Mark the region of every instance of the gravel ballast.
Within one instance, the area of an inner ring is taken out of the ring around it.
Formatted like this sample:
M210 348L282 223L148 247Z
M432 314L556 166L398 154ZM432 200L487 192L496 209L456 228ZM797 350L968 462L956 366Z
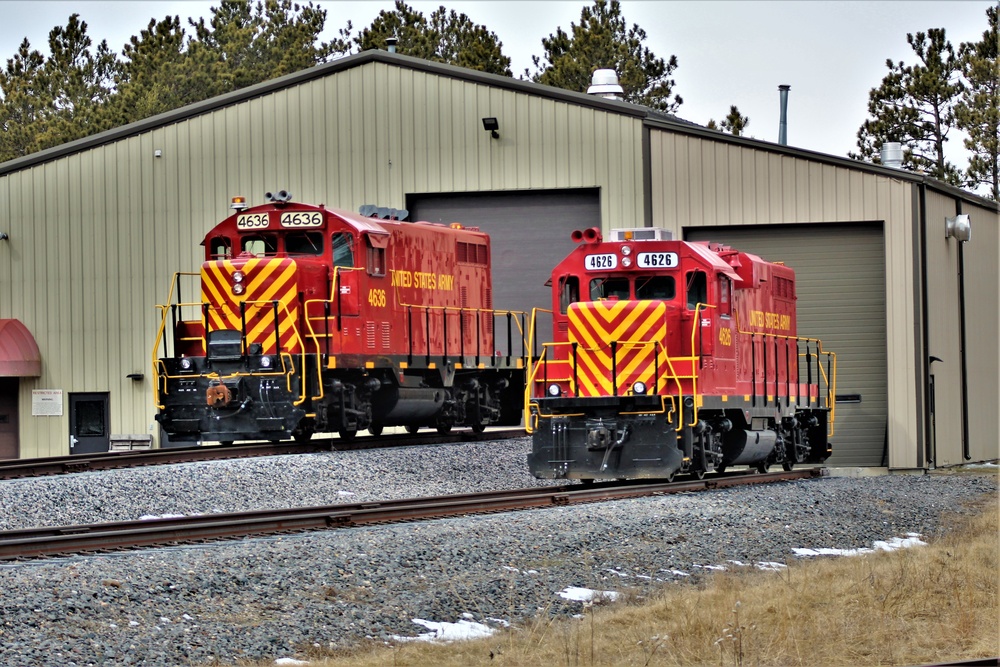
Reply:
M996 477L987 474L830 478L523 512L321 532L214 544L0 565L0 665L188 664L305 656L319 648L343 647L367 638L392 641L394 635L413 636L425 631L412 620L458 621L464 618L491 625L522 621L538 614L577 613L582 605L557 595L568 587L639 593L667 582L691 581L718 564L791 561L794 548L858 548L913 532L930 538L942 530L941 513L965 511L967 502L996 491ZM142 516L324 504L528 486L538 482L524 471L528 440L210 462L0 482L0 528L136 519Z

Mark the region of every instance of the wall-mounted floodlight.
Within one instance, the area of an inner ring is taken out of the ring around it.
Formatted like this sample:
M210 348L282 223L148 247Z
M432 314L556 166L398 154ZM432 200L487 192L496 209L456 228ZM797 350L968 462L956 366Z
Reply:
M4 241L9 240L9 238L8 234L4 232L0 232L0 241Z
M946 218L946 238L953 237L962 242L968 242L971 238L971 224L969 215L962 214L950 218Z
M490 132L492 139L500 139L499 131L499 125L497 117L486 117L482 119L484 131Z
M143 373L136 372L126 375L126 378L135 382L140 382L145 378Z

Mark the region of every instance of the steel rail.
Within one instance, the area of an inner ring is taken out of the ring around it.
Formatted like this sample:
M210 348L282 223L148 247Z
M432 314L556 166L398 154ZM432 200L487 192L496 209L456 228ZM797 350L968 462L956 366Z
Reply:
M0 480L54 475L142 466L280 455L369 449L476 441L511 439L527 435L522 428L482 432L478 435L470 431L461 431L445 434L432 433L422 434L393 434L378 436L364 436L350 441L337 439L318 439L305 443L289 442L199 446L179 448L119 451L26 459L0 459Z
M43 527L0 532L0 560L18 559L174 544L292 532L442 518L464 515L549 507L637 497L709 490L735 486L825 476L826 468L809 468L784 472L756 474L730 474L711 478L671 482L638 480L624 483L612 482L588 485L570 485L472 493L446 496L285 509L278 509L72 526Z

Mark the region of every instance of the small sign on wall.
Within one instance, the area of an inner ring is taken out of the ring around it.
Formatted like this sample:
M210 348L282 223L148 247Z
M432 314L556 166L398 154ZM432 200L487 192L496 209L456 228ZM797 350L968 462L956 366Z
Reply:
M63 416L63 390L32 390L32 416Z

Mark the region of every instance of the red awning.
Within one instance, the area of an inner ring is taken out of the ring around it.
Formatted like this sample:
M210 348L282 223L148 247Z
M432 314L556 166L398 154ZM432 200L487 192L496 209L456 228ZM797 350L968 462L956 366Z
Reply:
M0 377L39 377L41 373L41 359L38 346L31 332L17 319L0 319Z

